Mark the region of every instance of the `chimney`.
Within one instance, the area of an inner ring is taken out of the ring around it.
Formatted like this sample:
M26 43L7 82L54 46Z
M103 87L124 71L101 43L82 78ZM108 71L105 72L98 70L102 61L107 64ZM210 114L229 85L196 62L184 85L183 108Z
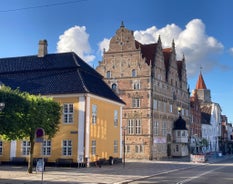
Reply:
M38 57L44 57L47 53L47 40L40 40L39 42Z

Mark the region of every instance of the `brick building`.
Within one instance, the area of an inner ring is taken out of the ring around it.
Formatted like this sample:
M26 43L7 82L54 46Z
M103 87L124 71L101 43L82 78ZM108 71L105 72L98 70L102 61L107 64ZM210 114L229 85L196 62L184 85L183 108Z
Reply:
M177 61L176 56L175 43L171 43L171 48L162 48L162 43L159 36L157 43L149 44L142 44L135 40L133 32L125 27L123 21L120 27L110 41L109 49L104 52L103 58L96 70L103 75L106 82L126 104L123 110L122 118L123 128L125 132L125 144L126 158L149 159L159 159L163 157L171 156L172 131L173 123L178 117L178 107L181 108L182 116L187 123L187 127L189 127L189 105L190 101L189 96L189 92L187 88L187 81L185 59Z

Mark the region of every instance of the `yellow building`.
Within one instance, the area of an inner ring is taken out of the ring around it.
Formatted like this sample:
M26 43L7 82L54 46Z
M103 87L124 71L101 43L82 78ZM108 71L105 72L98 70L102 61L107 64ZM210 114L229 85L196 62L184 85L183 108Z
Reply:
M39 43L39 48L38 55L9 58L4 58L0 59L0 65L5 67L0 68L0 79L1 83L14 89L18 87L21 91L25 91L35 95L40 94L44 96L50 97L61 104L62 108L62 116L59 130L51 140L45 139L43 143L36 143L34 153L35 158L45 157L48 162L56 162L63 159L68 160L72 160L72 163L92 163L99 159L122 158L122 108L124 103L108 86L102 79L102 76L100 75L73 52L67 53L47 54L47 41L42 39ZM24 158L28 159L30 147L29 141L25 139L20 141L6 141L0 140L0 162L6 162L14 160L18 161Z

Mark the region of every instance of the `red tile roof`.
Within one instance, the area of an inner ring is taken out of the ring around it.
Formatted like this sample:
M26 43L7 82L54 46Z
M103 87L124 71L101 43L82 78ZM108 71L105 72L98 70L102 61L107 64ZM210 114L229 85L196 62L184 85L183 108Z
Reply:
M202 74L200 73L198 80L196 84L196 89L207 89L206 85L203 78Z
M157 43L150 44L144 45L140 43L137 41L135 41L136 48L140 48L139 47L141 48L142 57L145 58L146 62L148 65L152 63L153 61L154 63L156 49L157 45Z

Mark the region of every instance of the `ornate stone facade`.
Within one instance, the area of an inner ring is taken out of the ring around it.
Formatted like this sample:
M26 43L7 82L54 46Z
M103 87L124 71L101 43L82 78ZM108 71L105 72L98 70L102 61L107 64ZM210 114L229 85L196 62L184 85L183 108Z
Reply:
M120 27L110 41L109 50L104 52L103 58L96 70L103 75L106 82L119 96L126 104L123 110L122 120L123 126L123 131L125 131L125 149L127 158L147 159L159 159L163 157L171 156L172 130L173 123L178 116L178 107L182 108L181 112L183 117L187 123L187 128L189 125L189 92L187 88L187 81L185 61L184 57L181 61L176 61L175 45L173 41L171 48L163 49L160 37L157 43L143 45L134 39L133 31L126 29L122 22Z

